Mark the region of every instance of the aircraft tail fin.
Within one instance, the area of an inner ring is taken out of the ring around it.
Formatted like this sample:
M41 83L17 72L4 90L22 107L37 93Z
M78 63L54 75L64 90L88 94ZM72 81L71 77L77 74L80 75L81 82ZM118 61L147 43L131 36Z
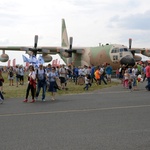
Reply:
M66 20L62 19L62 29L61 42L61 46L64 47L68 47L69 45L67 31L65 21Z

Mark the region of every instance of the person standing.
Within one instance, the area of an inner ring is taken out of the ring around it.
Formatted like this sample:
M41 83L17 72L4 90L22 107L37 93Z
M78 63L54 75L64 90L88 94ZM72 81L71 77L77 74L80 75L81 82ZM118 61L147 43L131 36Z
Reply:
M78 72L78 67L73 66L73 80L75 84L77 84Z
M111 83L111 79L112 71L113 71L112 66L109 65L111 64L108 64L105 70L106 70L107 79L108 80L106 81Z
M24 83L24 69L22 65L20 66L19 67L19 71L20 81L20 85L23 85Z
M15 69L16 79L16 87L18 87L18 83L20 80L19 70L19 66L17 64Z
M55 97L57 90L55 86L56 84L56 78L58 78L58 73L56 71L55 67L52 67L52 69L50 73L49 71L48 77L49 81L49 85L48 92L51 92L52 96L52 99L54 102L55 98Z
M67 70L65 69L65 65L63 64L59 69L59 76L61 83L62 89L66 89L66 80Z
M2 104L4 100L4 97L2 92L3 88L3 84L4 80L2 73L2 70L0 70L0 104Z
M130 76L132 77L133 83L133 90L137 90L138 89L137 85L138 87L137 80L137 66L135 65L132 69L132 74Z
M10 86L14 86L13 82L14 80L14 72L13 67L10 67L9 71L8 72L9 85Z
M91 82L93 83L95 79L95 83L96 82L95 75L94 76L95 68L95 67L92 63L91 70Z
M107 83L104 78L105 76L105 68L102 66L100 69L100 82L99 82L101 86L101 81L103 81L106 86L107 84Z
M86 74L84 78L85 82L85 87L82 89L87 90L89 89L89 83L88 74Z
M99 66L98 66L95 71L94 75L96 80L96 84L99 85L100 85L100 70Z
M124 75L124 79L123 84L124 88L129 88L129 84L130 74L129 74L127 69L126 68Z
M29 91L31 90L32 99L31 103L34 103L35 102L34 98L36 89L36 77L34 69L35 68L31 65L30 67L29 65L29 72L28 79L28 83L26 91L26 97L24 101L22 102L28 102Z
M38 97L41 89L42 87L42 101L45 101L46 85L46 74L47 74L45 69L44 68L42 64L40 64L38 70L37 68L36 73L37 85L36 98L34 99L38 100Z
M148 62L148 65L146 67L146 72L147 84L145 88L149 91L150 91L150 62Z

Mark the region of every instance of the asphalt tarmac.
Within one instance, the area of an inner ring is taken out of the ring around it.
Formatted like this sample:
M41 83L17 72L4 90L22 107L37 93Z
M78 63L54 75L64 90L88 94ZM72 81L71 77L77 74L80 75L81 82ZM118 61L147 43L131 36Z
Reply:
M92 92L88 91L81 94L64 95L62 96L57 95L57 100L54 102L47 99L51 99L46 96L46 102L37 101L36 103L23 103L22 98L16 99L6 99L2 105L0 105L0 150L150 150L150 92L145 90L146 80L144 83L140 83L137 91L132 91L125 89L120 85Z

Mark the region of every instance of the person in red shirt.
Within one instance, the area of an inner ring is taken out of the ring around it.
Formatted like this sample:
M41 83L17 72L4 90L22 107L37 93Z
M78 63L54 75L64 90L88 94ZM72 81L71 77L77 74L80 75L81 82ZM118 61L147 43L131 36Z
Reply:
M146 67L146 77L148 82L145 88L149 91L150 91L150 62L148 62L148 65Z
M26 99L22 102L28 102L29 91L31 90L32 99L31 103L34 103L35 102L34 98L36 89L36 75L34 69L35 68L31 65L30 67L29 65L29 72L28 79L28 83L26 91Z

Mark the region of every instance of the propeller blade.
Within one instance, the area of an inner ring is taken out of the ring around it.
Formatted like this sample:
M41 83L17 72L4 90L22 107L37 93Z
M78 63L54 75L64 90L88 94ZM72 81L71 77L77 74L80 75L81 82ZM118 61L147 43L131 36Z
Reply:
M37 48L38 39L38 35L35 35L34 42L34 48Z
M132 41L131 37L130 39L129 37L129 49L131 49Z
M70 37L70 42L69 40L70 46L69 48L72 49L73 39L73 37Z

